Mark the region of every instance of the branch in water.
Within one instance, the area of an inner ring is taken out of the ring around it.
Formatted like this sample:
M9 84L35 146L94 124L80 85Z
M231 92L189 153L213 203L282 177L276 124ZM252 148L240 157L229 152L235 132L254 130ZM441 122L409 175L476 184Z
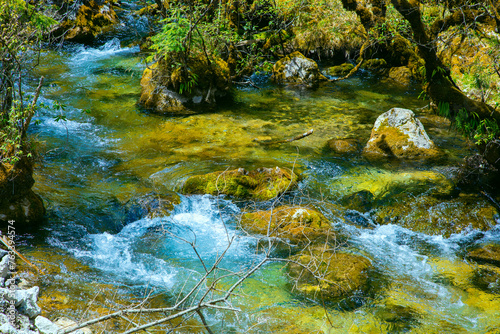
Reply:
M299 140L308 136L312 134L313 133L313 129L310 130L293 138L292 138L284 140L271 141L255 139L252 141L257 142L260 144L268 145L284 143Z

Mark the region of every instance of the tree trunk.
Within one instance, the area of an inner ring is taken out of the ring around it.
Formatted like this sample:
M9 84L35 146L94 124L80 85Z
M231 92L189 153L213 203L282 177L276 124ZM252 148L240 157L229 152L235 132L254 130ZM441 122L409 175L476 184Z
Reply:
M451 117L456 116L460 110L465 109L469 114L474 113L478 115L480 119L493 119L500 125L500 112L485 103L473 100L468 97L456 86L451 77L449 69L444 65L437 55L436 50L436 40L430 38L427 33L421 17L419 0L391 0L393 5L404 18L409 22L420 53L425 62L426 76L426 83L424 88L432 101L437 104L442 103L449 103Z

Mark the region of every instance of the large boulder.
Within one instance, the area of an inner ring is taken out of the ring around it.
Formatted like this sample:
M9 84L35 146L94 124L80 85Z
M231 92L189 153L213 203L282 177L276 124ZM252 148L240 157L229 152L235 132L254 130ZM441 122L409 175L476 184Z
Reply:
M265 235L270 234L267 236L289 239L292 243L309 242L314 240L334 233L331 229L330 222L319 212L313 209L302 207L280 206L271 210L246 213L242 216L240 222L241 226L245 231Z
M329 250L325 250L318 248L305 249L304 251L291 257L288 266L288 273L295 282L295 288L301 293L310 298L328 301L336 300L340 298L344 298L367 290L368 286L369 271L372 267L370 260L359 255L348 253Z
M372 160L389 158L410 159L408 160L421 159L435 159L443 155L443 154L429 137L426 132L422 124L411 110L399 108L393 108L378 117L372 130L371 136L363 151L364 156Z
M313 85L316 84L320 81L327 80L320 72L317 63L301 54L300 52L294 52L289 55L277 61L273 67L273 71L272 80L278 83L287 83Z
M192 108L215 105L218 99L225 97L230 93L231 84L229 67L226 62L219 58L211 60L209 64L204 56L190 58L188 61L189 73L184 73L180 67L175 65L173 60L166 59L162 59L145 69L141 81L141 85L142 89L139 104L159 114L170 113L183 113L188 111Z
M84 0L83 2L75 13L71 13L70 9L67 10L70 15L62 22L54 33L57 35L63 35L66 40L85 43L91 43L100 34L110 30L119 21L116 13L113 8L115 5L114 1L104 0Z
M274 167L276 168L260 168L250 171L241 168L234 170L214 172L208 174L189 177L183 185L182 192L188 194L210 194L215 195L224 194L239 198L263 200L269 200L283 193L294 189L297 185L299 178L297 174L286 168Z

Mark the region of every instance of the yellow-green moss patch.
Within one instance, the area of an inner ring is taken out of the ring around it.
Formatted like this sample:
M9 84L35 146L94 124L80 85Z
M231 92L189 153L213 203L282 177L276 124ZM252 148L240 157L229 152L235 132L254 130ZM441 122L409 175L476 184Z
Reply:
M268 200L293 189L297 186L298 176L292 171L286 168L274 167L276 168L261 168L251 171L247 171L242 168L234 170L215 172L203 175L193 176L187 179L181 191L187 194L211 194L213 195L224 194L240 198L251 198L259 200Z
M267 211L260 211L249 213L245 213L242 217L240 223L243 229L249 232L267 235L269 230L269 236L288 239L293 242L311 241L319 237L329 235L334 233L331 229L330 222L319 212L313 209L302 207L281 206Z

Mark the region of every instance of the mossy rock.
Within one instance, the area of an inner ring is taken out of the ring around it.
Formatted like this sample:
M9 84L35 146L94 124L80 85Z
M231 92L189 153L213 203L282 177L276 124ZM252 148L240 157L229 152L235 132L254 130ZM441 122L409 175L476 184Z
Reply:
M328 150L337 154L342 155L355 154L360 152L360 145L358 140L354 138L346 138L342 139L330 139L327 143L327 148Z
M35 224L41 221L45 213L45 209L42 199L30 189L34 186L33 171L33 166L32 161L26 158L22 158L14 166L7 163L0 163L0 222L6 223L10 220L14 220L18 226L26 226Z
M260 211L243 214L240 222L241 226L245 231L265 235L269 232L269 236L287 239L294 243L303 242L309 242L316 239L330 235L334 235L330 222L319 212L313 209L302 207L281 206L267 211Z
M337 252L329 250L325 251L319 248L309 248L298 254L291 257L287 267L289 274L295 283L295 289L307 297L318 300L332 301L347 297L367 290L368 286L369 272L372 267L370 260L359 255L341 252Z
M354 69L354 65L350 63L343 63L343 64L335 66L329 67L326 72L327 72L328 75L335 76L344 76L348 74L349 74L350 71Z
M381 206L374 211L372 215L375 222L379 224L396 224L416 232L423 233L430 235L441 235L445 237L449 237L453 234L458 234L473 229L481 231L488 231L497 225L498 213L495 208L483 199L473 195L463 195L449 200L438 199L431 196L409 197L406 199L401 199L393 204Z
M370 138L363 151L363 155L370 160L383 160L389 158L395 158L409 160L433 160L442 157L444 154L434 143L427 134L421 122L415 116L411 110L399 108L393 108L378 117L374 125Z
M366 60L362 63L361 68L366 69L372 70L379 69L387 67L387 63L385 59L381 59L375 58L377 59L370 59Z
M394 82L400 85L405 87L410 86L412 78L413 78L411 71L407 66L403 66L399 67L393 67L389 69L388 74L388 78L392 80Z
M174 208L174 206L180 203L180 197L175 193L166 194L151 193L135 198L133 198L127 201L124 206L125 215L124 222L126 224L130 223L145 217L151 218L167 216Z
M276 197L281 194L292 190L297 187L299 176L292 171L286 168L274 167L276 168L261 168L251 171L247 171L242 168L234 170L214 172L208 174L189 177L182 188L182 192L186 194L210 194L215 195L224 194L238 198L246 199L269 200Z
M91 43L99 35L111 29L119 21L116 13L113 8L115 2L109 1L97 1L92 0L88 1L84 1L75 14L75 19L67 19L62 22L55 32L56 35L63 35L66 40L85 43Z
M0 205L0 222L6 223L11 220L14 220L17 226L29 227L40 222L43 218L46 211L41 197L36 194L30 189L26 194L10 201L4 202Z
M187 61L190 77L196 77L196 81L190 81L186 79L186 75L176 63L173 59L165 58L161 59L144 70L141 82L142 89L139 104L157 113L180 113L187 112L191 109L197 107L214 105L221 98L230 95L231 84L229 67L225 61L219 58L211 59L210 64L204 56L200 55L198 56L190 57ZM186 89L187 85L192 88Z
M15 164L15 166L9 163L0 163L0 204L7 202L13 199L19 198L27 194L35 182L32 175L33 173L33 164L28 158L23 158Z
M492 264L496 266L500 267L500 245L496 244L486 244L469 252L466 256L467 260L472 260L479 263L483 263Z
M320 73L317 63L301 54L300 52L294 52L277 61L273 67L273 74L271 79L278 83L283 83L300 84L313 85L328 79Z
M370 193L370 202L375 201L379 202L389 200L401 194L409 194L413 196L417 196L423 194L444 198L451 197L455 191L455 184L443 174L433 171L410 170L393 172L376 168L357 168L352 170L350 174L343 175L335 180L335 182L330 184L330 189L337 193L339 197L346 199L354 194L362 192Z

